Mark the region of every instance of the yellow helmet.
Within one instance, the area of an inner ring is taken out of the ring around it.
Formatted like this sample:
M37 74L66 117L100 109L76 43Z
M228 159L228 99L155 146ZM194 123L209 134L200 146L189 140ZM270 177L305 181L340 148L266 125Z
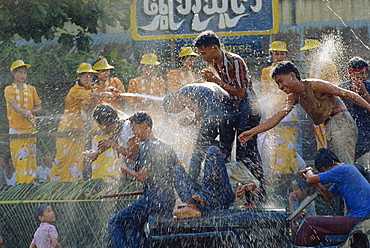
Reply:
M301 48L299 49L302 50L308 50L321 46L321 42L315 39L306 39L305 41L305 45Z
M22 60L16 60L15 63L14 61L10 67L10 70L11 72L15 69L22 66L26 66L28 68L32 66L29 64L24 64L26 63Z
M179 57L192 56L196 56L196 57L200 56L199 54L195 53L191 47L186 47L179 53Z
M141 64L150 65L157 65L161 64L157 61L157 56L154 54L147 54L143 55L141 60Z
M287 52L288 51L286 47L287 47L286 43L281 41L275 41L271 43L270 46L269 52L270 51L283 51Z
M90 72L95 73L96 73L98 72L92 69L92 65L88 63L81 63L78 68L77 70L77 74Z
M114 66L110 65L107 60L108 59L103 58L96 62L93 66L93 70L98 70L96 71L110 69L114 69Z

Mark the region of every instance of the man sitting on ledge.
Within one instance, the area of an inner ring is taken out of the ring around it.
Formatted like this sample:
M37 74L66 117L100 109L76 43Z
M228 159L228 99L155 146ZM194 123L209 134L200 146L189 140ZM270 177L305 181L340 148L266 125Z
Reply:
M185 171L183 167L175 166L174 176L176 181L175 186L181 200L187 203L187 206L176 210L172 213L174 217L183 218L200 217L204 213L213 210L226 209L230 207L236 198L242 200L246 192L256 192L260 186L260 182L256 179L243 163L237 162L232 162L225 164L221 151L216 146L210 146L207 151L204 164L204 176L201 183L195 183ZM252 208L257 206L250 204L248 200L239 207L241 208Z
M348 211L347 216L314 216L308 217L295 235L293 243L299 246L314 246L319 245L325 235L332 234L347 235L356 223L363 217L370 214L370 184L354 165L341 163L336 155L330 150L322 148L318 153L315 160L315 164L316 170L321 173L315 174L313 168L309 167L299 172L303 177L304 173L308 183L317 185L328 199L332 199L337 195L343 196ZM320 184L332 183L329 190Z

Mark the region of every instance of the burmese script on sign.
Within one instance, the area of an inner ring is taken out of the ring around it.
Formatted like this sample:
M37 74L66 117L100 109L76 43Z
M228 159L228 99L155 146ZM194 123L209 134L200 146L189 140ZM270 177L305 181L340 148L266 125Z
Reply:
M213 29L216 33L229 32L264 32L274 30L274 17L275 0L136 0L132 8L136 14L132 15L133 19L133 28L138 36L155 35L193 35L208 29Z

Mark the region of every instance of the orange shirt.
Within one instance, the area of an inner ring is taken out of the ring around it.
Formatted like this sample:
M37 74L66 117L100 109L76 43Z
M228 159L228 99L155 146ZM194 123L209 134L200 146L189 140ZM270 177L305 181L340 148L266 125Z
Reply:
M167 76L168 88L168 92L175 92L184 86L188 84L191 84L196 83L196 78L194 72L188 71L177 70L173 70L169 72Z
M19 106L23 109L28 110L33 110L36 106L41 104L41 100L39 98L35 87L23 83L23 90L17 93L17 88L14 82L11 86L6 86L4 92L4 96L6 101L7 109L7 117L9 121L9 127L19 131L26 130L30 130L35 131L30 123L21 115L14 110L9 103L10 100L15 100ZM35 125L35 119L31 120Z
M104 84L100 85L100 84L95 86L94 84L93 88L93 92L108 92L107 87L113 87L124 93L126 92L125 88L121 81L116 77L112 78L109 78ZM117 109L121 109L120 102L120 97L113 97L115 98L107 99L104 102L108 104Z
M81 86L76 83L70 90L66 97L64 113L59 124L59 131L69 130L74 131L80 131L84 130L84 122L85 118L82 113L85 112L85 104L90 100L91 90L87 90Z
M129 80L128 93L134 93L150 95L159 96L164 96L166 93L166 86L165 81L161 78L163 77L153 77L151 81L147 82L144 78L145 77L139 77L137 78ZM138 103L142 103L143 102L145 98L135 97L130 97L128 101L132 104Z

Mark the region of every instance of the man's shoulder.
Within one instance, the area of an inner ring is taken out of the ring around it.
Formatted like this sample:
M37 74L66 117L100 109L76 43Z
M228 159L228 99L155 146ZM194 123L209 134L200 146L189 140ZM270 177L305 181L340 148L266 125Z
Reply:
M230 52L224 51L225 55L228 59L228 60L232 61L235 60L244 61L243 59L240 55Z

